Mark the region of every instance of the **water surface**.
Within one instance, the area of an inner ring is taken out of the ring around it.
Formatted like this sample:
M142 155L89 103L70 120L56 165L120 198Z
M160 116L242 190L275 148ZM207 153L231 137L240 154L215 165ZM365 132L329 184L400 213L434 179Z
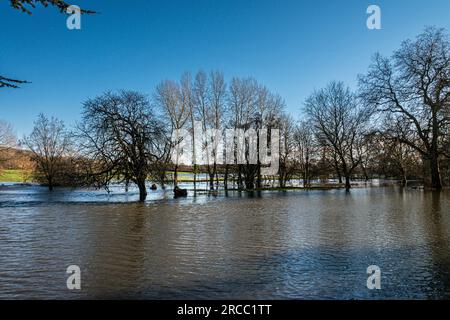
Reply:
M221 194L215 197L202 194L182 199L173 199L170 192L157 191L149 194L149 200L145 204L133 203L138 196L135 190L128 194L117 186L110 195L102 191L82 190L58 190L50 194L43 188L35 186L2 186L0 190L0 299L19 298L105 298L258 299L367 299L404 298L431 299L450 298L450 192L435 193L416 190L404 190L392 187L353 189L349 195L344 190L237 193ZM80 266L82 287L81 291L69 291L66 286L66 267L73 264ZM366 269L370 265L379 265L382 273L381 290L368 290Z

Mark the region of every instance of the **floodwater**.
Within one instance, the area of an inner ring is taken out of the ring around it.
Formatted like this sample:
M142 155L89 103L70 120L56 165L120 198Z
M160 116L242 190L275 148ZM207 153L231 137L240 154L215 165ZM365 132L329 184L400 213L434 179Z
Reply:
M0 299L56 298L67 299L93 298L186 299L377 299L395 298L434 299L450 298L450 191L438 193L389 187L383 188L359 188L347 193L343 190L235 193L212 195L201 194L182 199L173 199L170 192L150 191L147 203L134 203L138 196L135 189L127 194L118 186L111 193L89 190L60 190L50 193L38 186L1 186L0 191ZM79 265L81 272L81 290L69 290L66 285L68 265ZM368 265L377 265L381 270L381 290L369 290L366 286Z

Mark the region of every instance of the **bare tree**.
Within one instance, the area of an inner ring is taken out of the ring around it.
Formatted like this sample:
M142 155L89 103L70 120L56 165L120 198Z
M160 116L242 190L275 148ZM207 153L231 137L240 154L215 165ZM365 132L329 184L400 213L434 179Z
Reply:
M166 80L159 84L156 89L155 96L156 101L162 110L165 120L170 127L170 132L175 133L172 142L172 150L176 158L174 165L174 188L177 188L178 184L178 175L179 157L181 156L177 150L177 146L181 144L186 137L180 136L178 134L186 125L190 119L190 113L192 109L190 97L187 96L188 92L185 92L179 84L172 81Z
M229 128L236 130L246 130L250 129L255 120L256 104L258 85L255 79L251 78L239 79L241 78L233 78L230 85L229 92L229 103L228 107L229 117ZM245 165L241 164L237 164L237 184L239 189L244 189L244 184L247 189L254 189L254 182L257 171L257 166L249 163L248 153L246 153L245 161L248 163ZM235 150L237 150L237 141L235 141ZM235 151L235 157L237 160L237 154Z
M314 139L314 135L312 125L304 120L299 122L295 129L293 139L295 147L296 158L298 162L298 166L303 180L303 187L305 188L309 187L311 178L312 164L312 160L316 152L316 145Z
M0 169L2 165L10 156L9 155L9 150L14 147L17 143L17 139L11 124L3 120L0 120Z
M0 150L2 150L13 147L17 144L17 139L12 126L11 124L3 120L0 120Z
M327 87L313 93L307 100L305 104L306 113L317 131L318 138L332 148L336 155L336 160L340 170L345 178L345 186L348 191L351 188L350 181L351 176L356 167L360 164L361 160L357 152L357 148L362 139L365 127L369 120L371 113L370 109L364 109L360 108L353 93L341 82L331 82Z
M278 177L279 179L279 186L283 189L286 185L287 181L291 180L296 171L297 167L297 162L294 155L295 149L295 142L294 138L295 132L295 122L291 116L287 114L283 114L280 118L279 122L280 138L279 173Z
M24 138L22 142L32 153L32 160L36 163L36 167L38 172L38 178L42 178L46 183L51 192L61 175L64 175L63 164L63 159L67 154L70 144L70 140L65 128L63 122L53 117L49 119L48 117L41 113L36 121L35 120L33 131L29 136Z
M226 85L224 79L223 73L216 71L211 71L209 79L209 96L210 114L210 119L211 123L209 127L215 130L215 134L219 134L223 128L222 127L223 116L225 111L225 103L227 95L226 89ZM214 176L216 179L216 190L219 184L219 180L217 170L217 165L219 154L223 150L218 150L216 143L218 137L211 137L213 141L209 141L213 147L211 151L212 151L213 162L212 171L210 174L210 188L213 189L213 184Z
M86 158L90 159L92 167L90 171L92 181L95 185L108 187L109 183L113 181L122 182L133 182L139 187L140 201L145 201L147 194L146 181L151 171L152 164L157 162L167 155L168 150L163 126L155 116L154 111L145 95L132 91L122 91L118 93L107 93L84 103L83 120L78 126L81 148Z
M439 166L439 157L448 154L448 150L443 143L444 139L444 130L448 130L450 120L449 116L450 100L450 41L448 36L442 29L428 28L413 41L406 40L390 59L377 54L374 58L368 73L360 78L361 95L368 105L375 107L385 114L391 114L392 125L403 130L389 130L389 134L400 142L410 146L422 155L424 162L430 169L431 187L438 190L442 188ZM402 121L407 126L398 126Z

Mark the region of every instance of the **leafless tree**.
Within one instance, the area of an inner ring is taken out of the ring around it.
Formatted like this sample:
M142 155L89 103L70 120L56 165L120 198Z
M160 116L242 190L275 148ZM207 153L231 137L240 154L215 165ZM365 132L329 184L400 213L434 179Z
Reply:
M132 91L122 91L118 93L108 93L85 102L82 121L78 126L80 146L85 157L89 159L92 166L90 172L93 183L98 186L108 186L112 181L123 182L133 182L139 187L140 201L144 201L147 195L146 182L152 168L152 164L161 160L168 152L164 127L156 117L154 111L145 95Z
M299 122L295 129L293 139L295 146L295 158L298 162L298 168L301 174L303 181L303 187L305 188L309 187L311 178L312 168L312 161L316 153L316 149L317 147L314 138L313 128L311 124L304 120Z
M0 169L2 164L2 163L8 159L9 157L9 152L7 152L17 144L17 139L12 126L11 124L3 120L0 120Z
M57 183L61 176L65 174L64 170L63 161L69 150L70 144L70 139L65 128L64 123L56 118L49 118L41 113L36 121L35 121L33 130L31 134L23 139L22 144L26 146L32 153L32 159L36 164L38 178L42 177L48 187L51 192Z
M256 81L252 78L232 78L229 90L228 116L229 122L228 128L236 130L246 130L250 129L255 119L256 104L258 85ZM239 164L236 165L237 171L237 185L239 189L244 189L244 184L247 189L254 189L254 182L257 171L257 165L250 165L246 154L247 165ZM235 143L235 150L237 149L237 140ZM237 159L237 154L235 151L235 158Z
M17 139L12 126L11 124L3 120L0 120L0 150L13 147L17 144Z
M220 134L222 129L222 122L224 117L226 97L227 99L226 85L224 79L223 73L216 71L212 71L209 76L208 97L210 109L209 111L210 115L208 117L210 121L209 128L214 129L216 134ZM214 176L216 179L216 190L218 187L219 181L217 169L217 165L219 154L223 150L218 150L218 146L214 144L218 137L211 137L212 140L207 143L211 143L212 169L209 174L210 178L210 189L213 189L213 184Z
M287 181L291 180L297 169L298 164L295 155L295 141L294 137L296 128L294 119L288 114L281 115L279 120L280 140L279 172L278 177L280 187L283 188L286 186Z
M318 138L332 148L336 155L336 160L340 170L345 178L345 186L348 191L351 188L350 179L355 169L360 163L362 159L358 156L357 147L364 135L364 129L369 120L371 113L370 109L361 108L356 99L355 95L341 82L331 82L327 87L315 92L306 100L305 109L309 119L317 131Z
M449 124L450 92L450 43L448 35L443 29L428 28L414 40L408 40L404 42L399 50L395 51L392 58L386 58L376 54L367 74L360 77L361 95L368 105L375 107L385 114L391 114L392 126L403 130L389 130L388 133L397 140L411 147L421 154L430 171L431 187L438 190L442 188L439 166L439 157L449 153L443 142L445 138L444 131L448 129ZM398 123L405 123L399 127Z
M172 81L166 80L158 85L154 97L156 102L163 112L164 120L170 128L169 131L174 134L172 141L171 150L174 154L176 158L174 165L174 188L178 187L178 174L179 158L181 155L177 150L177 146L181 144L186 137L180 136L178 135L185 127L191 118L190 115L192 109L190 93L186 89L186 83L181 85Z

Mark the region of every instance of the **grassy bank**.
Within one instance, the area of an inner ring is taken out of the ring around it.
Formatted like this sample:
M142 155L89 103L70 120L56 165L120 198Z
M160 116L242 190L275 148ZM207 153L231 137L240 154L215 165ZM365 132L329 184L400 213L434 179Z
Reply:
M22 170L0 170L0 182L15 182L19 183L24 182L25 178L30 175L28 173Z

